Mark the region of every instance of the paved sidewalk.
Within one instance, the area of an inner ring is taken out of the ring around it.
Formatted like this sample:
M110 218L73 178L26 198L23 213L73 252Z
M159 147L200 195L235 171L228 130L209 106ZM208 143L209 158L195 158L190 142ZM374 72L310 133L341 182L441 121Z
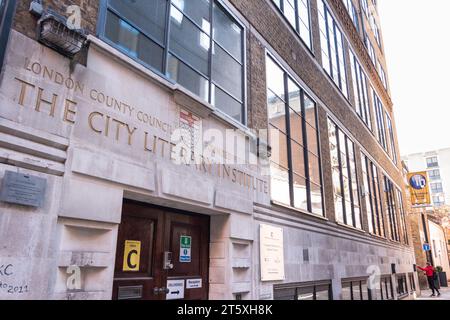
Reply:
M441 288L440 291L441 292L441 296L437 297L430 297L431 293L432 293L431 290L422 290L421 293L422 293L421 297L418 297L417 300L450 300L450 288Z

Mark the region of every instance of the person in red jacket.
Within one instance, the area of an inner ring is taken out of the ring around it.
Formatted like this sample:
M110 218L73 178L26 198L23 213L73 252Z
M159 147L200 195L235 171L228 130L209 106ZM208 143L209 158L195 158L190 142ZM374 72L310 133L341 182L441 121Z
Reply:
M432 291L432 295L430 296L434 297L435 295L435 291L437 292L437 296L440 296L440 293L438 289L436 288L435 283L435 270L433 266L428 262L426 267L424 268L418 266L419 269L425 272L425 274L427 277L429 286Z

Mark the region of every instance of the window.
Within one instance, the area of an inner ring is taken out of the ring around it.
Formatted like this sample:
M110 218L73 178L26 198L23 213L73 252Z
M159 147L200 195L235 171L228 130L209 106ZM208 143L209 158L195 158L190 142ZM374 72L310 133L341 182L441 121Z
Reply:
M4 56L6 52L7 44L14 14L15 13L16 1L4 0L0 0L0 72L3 65Z
M365 192L364 197L366 202L367 214L369 226L369 232L373 234L377 235L381 237L385 237L385 232L383 216L383 209L381 197L381 190L379 181L378 176L378 169L368 157L361 153L361 159L363 172L364 188Z
M400 274L402 275L397 275L397 292L399 296L404 296L408 294L407 283L407 278L406 274Z
M330 118L328 121L329 132L331 164L332 167L336 217L338 222L357 228L362 229L361 220L360 201L356 167L356 157L354 144L338 127Z
M406 218L406 214L404 209L402 192L400 189L396 189L397 197L397 202L399 210L400 225L403 233L403 241L405 244L409 244L407 227Z
M311 38L310 21L309 0L273 0L273 1L283 14L291 25L297 32L306 45L311 49Z
M268 55L266 64L267 72L268 100L268 112L272 151L271 164L271 192L272 200L279 203L320 215L324 214L323 207L321 169L317 125L316 105L288 74Z
M376 54L372 44L367 34L365 34L365 44L368 50L369 55L374 66L376 66Z
M386 89L388 88L387 84L387 80L385 72L381 65L382 64L378 61L377 60L378 72L378 73L382 81L383 85L385 88Z
M432 196L433 200L433 205L437 207L444 206L445 204L445 197L441 195L436 195L438 196Z
M369 300L369 292L366 279L357 279L353 280L347 279L342 281L342 300Z
M374 105L377 131L376 129L377 137L379 142L383 148L383 149L387 150L386 131L386 129L384 117L384 108L378 96L372 87Z
M325 70L344 95L346 98L348 96L347 80L344 53L344 39L342 34L338 27L336 22L328 9L324 1L318 4L319 10L320 39L321 43L322 59L322 65Z
M416 284L415 282L414 273L410 273L409 275L408 273L410 287L409 288L410 292L412 293L416 291Z
M181 85L226 114L239 122L245 122L244 113L244 29L217 1L211 0L188 1L184 0L107 0L106 21L103 34L107 41L129 56Z
M358 12L355 6L354 5L352 0L342 0L345 6L346 7L351 19L352 19L353 23L359 33L359 23Z
M355 101L356 110L358 114L365 124L372 130L371 116L370 112L368 95L367 78L355 55L350 51L350 59L351 69L353 81L353 86Z
M436 170L432 170L428 171L429 177L431 181L441 180L441 176L440 171L439 169L434 169Z
M368 16L369 13L368 0L361 0L361 5L362 9L366 16Z
M371 14L369 18L369 23L371 27L372 31L379 46L381 49L381 37L379 29L376 22L375 18L373 14Z
M437 157L435 155L434 157L430 157L426 159L428 169L429 168L439 167L439 162Z
M395 189L394 185L390 179L386 175L384 178L384 185L386 205L386 214L388 218L389 227L388 229L390 233L390 239L396 241L400 241L399 230L398 232L397 213L397 204L395 198Z
M294 284L280 285L274 286L274 300L333 300L332 296L331 283L330 281L323 281L325 282L311 283L304 283Z
M381 300L393 300L394 298L394 294L391 276L383 276L382 278L381 276L380 287L380 292Z
M389 136L390 148L391 157L395 164L397 164L397 154L396 147L395 138L392 121L389 115L386 112L386 119L388 132Z
M443 186L441 182L437 182L435 183L431 183L430 185L432 194L433 193L443 193Z

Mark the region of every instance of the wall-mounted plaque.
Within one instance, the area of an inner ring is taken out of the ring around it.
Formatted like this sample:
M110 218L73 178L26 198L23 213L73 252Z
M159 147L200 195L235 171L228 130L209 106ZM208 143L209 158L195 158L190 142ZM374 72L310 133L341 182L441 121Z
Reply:
M8 171L6 171L2 183L0 191L0 201L32 207L42 207L43 205L45 195L47 180L39 177Z
M284 260L284 247L283 230L284 229L268 225L260 224L260 255L261 277L261 281L272 281L283 280L285 279Z

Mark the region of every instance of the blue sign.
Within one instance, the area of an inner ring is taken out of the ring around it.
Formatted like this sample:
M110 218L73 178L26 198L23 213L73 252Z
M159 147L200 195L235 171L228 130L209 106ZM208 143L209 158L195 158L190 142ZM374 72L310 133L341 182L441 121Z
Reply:
M426 177L420 174L419 174L412 176L410 179L410 184L414 189L419 190L425 189L426 185L427 185L427 181Z
M423 244L423 250L426 251L431 251L431 248L429 244Z

